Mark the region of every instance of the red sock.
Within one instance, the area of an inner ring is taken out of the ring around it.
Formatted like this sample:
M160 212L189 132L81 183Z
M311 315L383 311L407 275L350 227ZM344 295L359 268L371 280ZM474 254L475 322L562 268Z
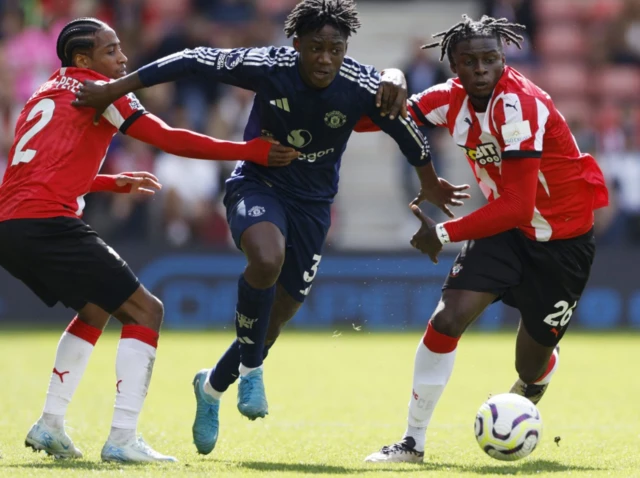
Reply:
M450 353L456 349L460 337L452 337L438 332L432 325L431 320L428 324L423 340L424 345L431 351L435 353L441 353L439 354Z

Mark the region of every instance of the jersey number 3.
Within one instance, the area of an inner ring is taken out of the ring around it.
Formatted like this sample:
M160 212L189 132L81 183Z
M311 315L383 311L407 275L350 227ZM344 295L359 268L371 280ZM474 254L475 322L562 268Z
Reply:
M20 163L28 163L33 159L37 152L36 150L30 149L23 150L27 142L31 139L47 125L51 121L55 107L55 103L52 99L45 98L38 102L33 108L27 117L27 121L31 121L38 113L41 113L40 119L28 130L22 136L16 146L13 158L10 166L14 166Z

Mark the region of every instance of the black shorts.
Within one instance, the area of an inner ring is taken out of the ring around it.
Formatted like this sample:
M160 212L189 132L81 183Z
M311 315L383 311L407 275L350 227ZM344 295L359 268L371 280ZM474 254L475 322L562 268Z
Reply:
M511 230L483 239L468 241L456 259L449 275L442 288L494 293L506 304L517 308L521 313L523 325L534 340L545 346L553 346L559 342L568 326L573 312L586 285L595 253L595 245L593 231L571 239L540 242L529 239L518 230Z
M50 308L58 302L78 311L88 303L95 304L112 314L139 288L140 282L123 259L110 247L86 224L78 218L56 217L43 219L17 219L0 222L0 266L27 285Z

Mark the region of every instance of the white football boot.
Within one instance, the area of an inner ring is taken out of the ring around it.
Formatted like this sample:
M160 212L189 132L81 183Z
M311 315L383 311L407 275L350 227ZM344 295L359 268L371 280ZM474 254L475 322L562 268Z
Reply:
M178 460L174 457L164 455L152 449L141 437L137 437L130 440L123 444L118 444L113 441L108 439L101 451L101 460L108 462L134 463L149 462L177 462Z
M54 428L47 425L41 417L30 429L25 440L25 446L31 448L35 451L44 451L49 455L59 458L83 458L82 452L75 447L71 439L66 433L64 428Z

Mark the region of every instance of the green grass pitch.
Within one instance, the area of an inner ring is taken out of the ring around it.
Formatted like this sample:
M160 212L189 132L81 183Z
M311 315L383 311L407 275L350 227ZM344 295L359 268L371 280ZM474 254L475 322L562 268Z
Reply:
M178 457L178 464L127 466L100 463L99 454L110 425L115 387L114 360L118 336L113 332L101 337L67 416L70 435L86 455L82 461L57 461L22 447L27 430L41 412L59 333L1 331L0 338L1 395L0 476L54 476L75 477L98 476L230 476L315 477L344 475L393 477L436 476L468 477L502 475L572 477L610 476L621 477L640 476L640 383L636 375L640 360L640 334L584 335L571 330L563 342L560 368L540 406L544 427L541 443L529 458L513 463L496 462L481 452L473 436L474 413L488 395L507 391L514 379L514 334L469 334L461 340L453 377L436 411L428 435L424 465L374 465L362 463L367 454L402 437L411 383L414 352L420 333L393 334L362 331L307 333L285 333L266 362L265 379L271 414L265 419L250 423L235 410L235 386L224 396L221 411L221 436L212 455L198 456L190 440L194 403L191 381L195 371L212 365L231 340L229 332L163 333L151 388L138 429L157 450ZM559 447L553 442L560 435Z

